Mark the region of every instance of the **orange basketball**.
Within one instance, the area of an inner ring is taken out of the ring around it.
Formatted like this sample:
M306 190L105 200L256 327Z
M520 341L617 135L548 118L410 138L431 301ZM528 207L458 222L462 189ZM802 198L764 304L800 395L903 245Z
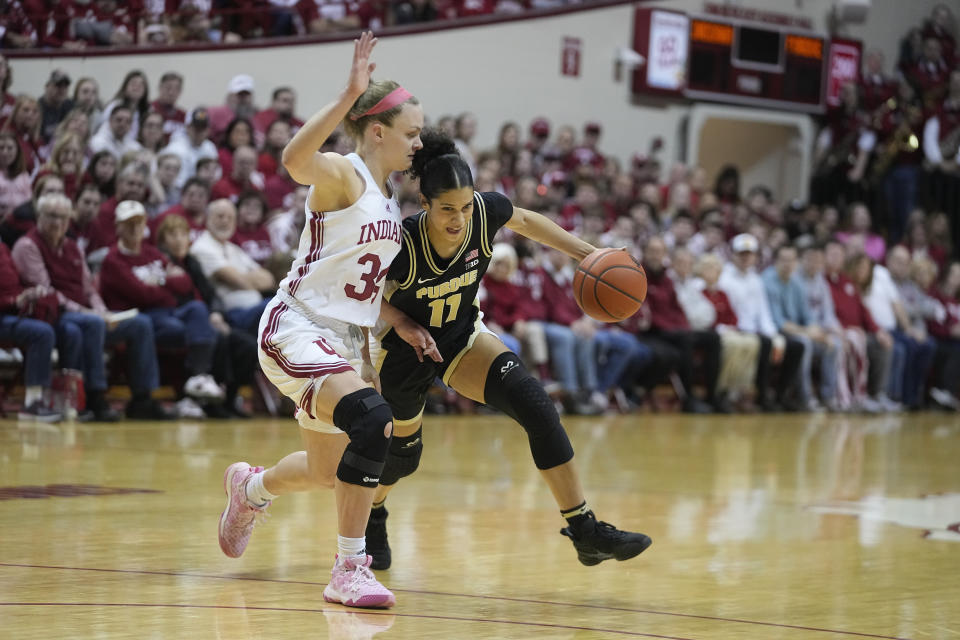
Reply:
M645 298L647 290L646 274L640 264L624 249L602 248L594 251L579 264L573 278L573 290L575 299L582 310L591 317L601 322L617 322L631 316L638 311Z

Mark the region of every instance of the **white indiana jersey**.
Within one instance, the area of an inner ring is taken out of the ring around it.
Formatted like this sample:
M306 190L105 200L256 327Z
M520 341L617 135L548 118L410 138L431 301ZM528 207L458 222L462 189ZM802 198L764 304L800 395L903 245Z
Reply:
M288 274L278 286L305 304L319 315L366 327L373 327L379 315L383 281L391 263L401 249L401 211L396 199L385 197L361 158L353 152L347 156L365 183L365 189L357 201L345 209L329 212L310 211L311 186L306 205L306 223L300 238L297 256Z

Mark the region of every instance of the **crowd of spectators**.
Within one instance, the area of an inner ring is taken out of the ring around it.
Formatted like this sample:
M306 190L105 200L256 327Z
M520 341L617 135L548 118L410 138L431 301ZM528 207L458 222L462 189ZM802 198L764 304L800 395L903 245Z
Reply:
M455 20L493 14L509 15L534 10L559 8L571 4L581 4L590 0L127 0L0 0L0 48L60 48L77 49L94 46L159 46L183 43L234 43L253 38L301 36L347 30L378 29L384 26Z
M636 315L617 325L600 324L583 315L572 296L573 264L564 256L502 230L480 292L486 322L542 379L565 412L589 414L661 404L650 390L665 383L687 412L811 410L876 412L937 406L955 411L960 405L960 267L952 241L957 209L925 208L915 192L902 220L878 211L864 190L838 189L829 196L820 186L840 184L817 173L811 202L781 202L767 185L742 186L738 168L726 165L712 177L703 168L679 163L662 166L656 141L624 163L603 153L603 127L597 122L557 126L546 117L503 123L492 147L479 146L473 113L433 118L431 124L448 132L473 170L477 190L504 192L517 206L543 213L596 246L624 247L644 265L648 281L647 301ZM42 420L59 417L48 401L60 375L78 378L86 396L84 416L108 421L119 417L104 395L110 380L125 380L132 393L125 413L132 418L247 415L237 390L250 383L257 369L255 331L265 302L292 262L305 221L306 188L292 182L278 158L302 122L292 87L273 87L265 102L248 75L232 77L224 105L179 105L184 78L174 71L161 75L151 100L150 78L133 70L104 104L97 79L52 71L41 96L14 95L11 66L0 56L0 336L1 346L18 346L24 357L25 414ZM960 71L950 67L926 111L924 141L960 143ZM846 181L877 170L883 150L883 131L856 130L858 156L842 172ZM890 203L904 198L900 155L879 173ZM398 195L405 216L420 209L416 182L397 175ZM927 168L949 185L960 159L955 149ZM175 413L151 397L162 381L179 392ZM849 95L869 94L877 57L868 54L862 86L846 88ZM929 25L953 61L952 38L938 26L939 7ZM348 153L352 142L338 131L323 148ZM826 149L837 147L834 113L825 118ZM172 358L178 375L164 374L164 361Z

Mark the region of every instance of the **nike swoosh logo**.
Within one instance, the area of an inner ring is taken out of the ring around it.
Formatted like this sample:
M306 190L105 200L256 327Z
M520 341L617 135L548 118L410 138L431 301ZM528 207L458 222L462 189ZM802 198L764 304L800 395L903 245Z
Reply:
M435 276L434 278L424 279L418 278L417 283L421 284L433 281L437 279Z

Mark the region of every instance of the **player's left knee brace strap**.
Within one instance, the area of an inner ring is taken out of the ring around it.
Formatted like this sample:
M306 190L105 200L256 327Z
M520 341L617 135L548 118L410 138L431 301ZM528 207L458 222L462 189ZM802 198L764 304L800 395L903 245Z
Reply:
M345 395L335 407L333 414L333 423L351 438L337 469L337 478L346 483L368 487L376 487L379 483L391 437L383 435L385 426L393 420L392 412L383 397L373 389L367 388Z
M531 452L536 465L540 470L549 469L565 463L573 458L573 450L553 402L537 379L531 376L517 355L506 351L496 358L487 373L484 393L486 403L498 409L516 420L527 431Z

